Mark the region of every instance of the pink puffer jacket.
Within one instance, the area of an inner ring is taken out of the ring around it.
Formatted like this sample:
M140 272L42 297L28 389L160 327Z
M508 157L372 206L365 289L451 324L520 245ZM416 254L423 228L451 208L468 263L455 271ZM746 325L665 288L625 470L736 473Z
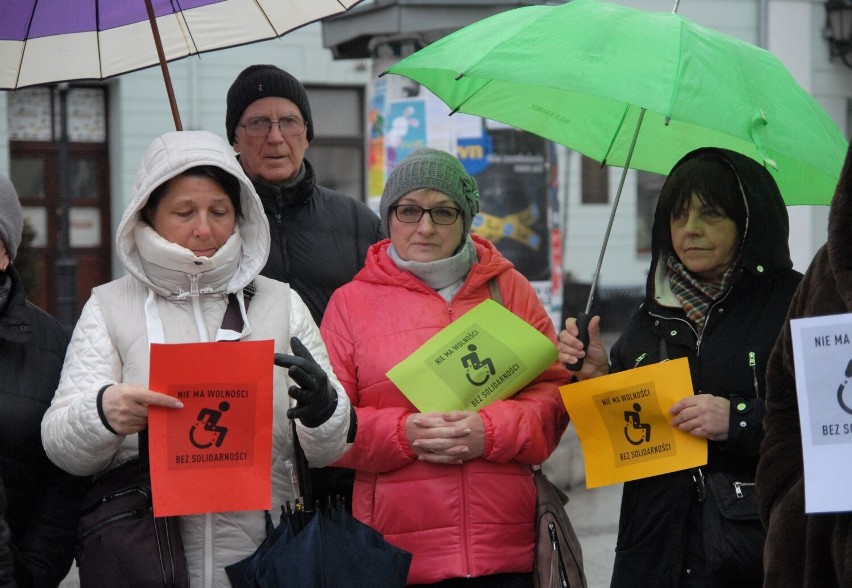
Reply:
M490 296L488 281L496 276L504 305L556 342L554 327L528 281L486 240L473 236L478 256L463 286L450 303L410 273L399 270L387 255L388 239L371 246L364 268L352 282L335 291L320 327L334 371L356 408L359 423L356 440L350 451L333 465L357 469L353 503L355 517L383 533L388 541L414 554L408 583L432 583L448 578L531 571L533 557L535 494L530 465L543 462L555 448L569 420L557 387L570 379L567 370L555 362L532 383L509 399L493 403L481 410L486 436L484 456L458 465L439 465L417 460L404 433L405 417L418 411L384 374L418 348L424 341Z

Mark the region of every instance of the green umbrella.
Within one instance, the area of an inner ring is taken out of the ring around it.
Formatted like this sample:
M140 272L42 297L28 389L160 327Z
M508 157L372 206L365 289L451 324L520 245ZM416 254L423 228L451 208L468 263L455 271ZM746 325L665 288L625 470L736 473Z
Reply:
M427 87L453 110L506 123L565 145L603 163L624 168L593 277L585 312L577 318L583 342L588 343L587 324L604 254L628 167L667 175L680 158L694 149L711 146L730 149L757 160L772 174L787 205L830 203L847 149L847 141L819 104L795 81L782 63L770 52L692 22L676 13L654 13L594 0L575 0L558 6L535 6L512 9L475 23L437 41L393 65L387 72L405 76ZM579 371L582 361L567 367Z
M451 109L503 122L553 140L605 164L666 174L683 155L698 147L713 146L734 150L761 162L772 173L787 204L829 204L845 156L847 141L825 111L792 77L783 64L770 52L694 23L675 13L653 13L593 0L575 0L564 5L520 7L479 21L435 42L387 69L421 83L445 102Z

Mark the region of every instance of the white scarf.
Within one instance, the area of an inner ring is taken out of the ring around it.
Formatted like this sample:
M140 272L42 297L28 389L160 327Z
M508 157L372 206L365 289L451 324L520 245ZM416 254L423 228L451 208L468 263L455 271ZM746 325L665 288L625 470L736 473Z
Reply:
M421 262L404 260L399 255L392 244L388 247L388 254L398 269L409 271L449 302L462 286L473 264L479 262L474 243L468 234L464 243L456 254L451 257L430 262Z

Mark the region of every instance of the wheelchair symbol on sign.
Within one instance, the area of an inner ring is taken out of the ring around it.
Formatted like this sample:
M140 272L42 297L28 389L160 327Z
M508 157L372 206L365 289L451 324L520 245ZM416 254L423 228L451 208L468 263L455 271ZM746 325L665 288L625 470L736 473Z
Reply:
M624 429L624 435L628 442L633 445L638 445L650 441L651 431L651 425L646 423L641 423L641 416L640 418L641 406L639 403L633 403L633 411L624 411L624 419L626 422ZM630 433L638 430L641 431L638 440L634 441Z
M472 352L461 358L462 365L466 368L466 377L470 383L476 386L482 386L487 382L490 376L495 374L495 369L492 361L489 357L482 360L478 356L476 345L470 344L467 349ZM471 370L478 376L482 368L488 368L482 379L472 377Z
M190 441L192 445L200 449L205 449L214 445L220 448L229 429L223 426L219 426L218 422L224 412L228 411L231 405L227 402L223 401L218 406L218 410L208 408L204 408L200 410L197 417L197 421L191 428L189 432ZM196 439L196 430L200 429L205 432L203 442Z

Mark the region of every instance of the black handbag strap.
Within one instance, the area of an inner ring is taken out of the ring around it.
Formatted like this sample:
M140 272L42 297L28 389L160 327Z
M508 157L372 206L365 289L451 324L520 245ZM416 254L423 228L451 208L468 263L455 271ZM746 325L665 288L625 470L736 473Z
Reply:
M138 449L138 457L140 462L147 470L149 466L148 428L147 427L137 433Z
M244 321L239 308L239 303L235 292L228 294L228 303L223 318L222 325L222 329L234 331L238 333L242 332L244 325ZM243 289L245 310L248 312L249 305L255 293L255 287L253 281Z
M292 434L294 463L295 474L302 502L308 509L313 509L313 494L310 474L309 470L310 466L299 439L295 419L290 421L290 426Z

